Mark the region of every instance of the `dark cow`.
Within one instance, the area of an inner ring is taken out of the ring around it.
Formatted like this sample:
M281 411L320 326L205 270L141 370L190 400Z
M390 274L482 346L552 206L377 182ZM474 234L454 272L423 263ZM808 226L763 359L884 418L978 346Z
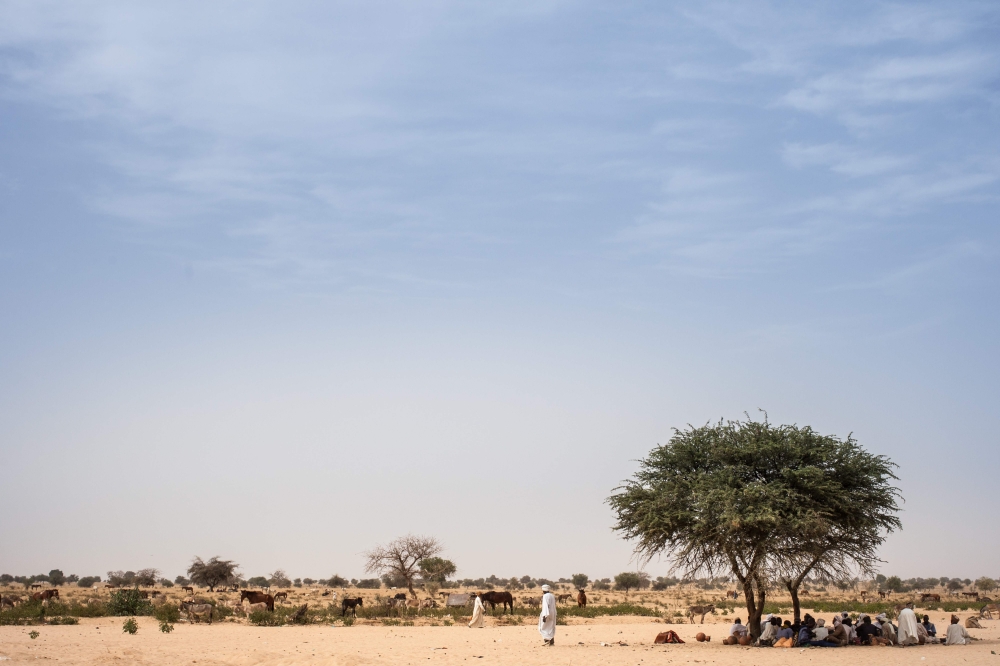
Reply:
M920 601L922 602L931 601L940 602L941 598L940 594L928 593L922 593Z
M251 604L256 603L265 603L269 611L274 611L274 597L271 595L259 592L246 590L242 590L241 593L240 603L244 600L249 600Z
M357 598L346 598L342 600L342 616L346 615L347 609L351 609L354 616L356 617L357 607L359 606L363 606L363 599L359 597Z
M587 597L584 589L579 589L578 593L577 598L578 607L586 607L587 603Z
M192 586L182 586L182 591L186 591L192 594L193 596L194 590Z
M494 610L498 604L502 604L502 613L506 612L509 606L510 612L513 613L513 598L510 592L502 591L491 591L484 593L478 593L484 604L489 604L491 609Z
M399 600L406 601L407 597L408 596L404 593L398 593L394 595L393 599Z
M59 598L59 594L58 590L54 589L49 589L41 592L35 593L31 595L31 599L37 601L44 601L48 600L52 598Z

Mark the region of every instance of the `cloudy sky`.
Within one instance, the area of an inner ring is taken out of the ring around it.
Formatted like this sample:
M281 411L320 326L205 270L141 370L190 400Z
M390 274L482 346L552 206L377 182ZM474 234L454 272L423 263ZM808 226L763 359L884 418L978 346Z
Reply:
M407 532L440 537L461 575L608 576L634 566L603 500L673 428L749 413L847 436L899 463L904 529L883 548L884 572L906 576L994 576L1000 537L981 520L998 512L1000 283L1000 12L989 2L856 3L382 2L53 3L9 0L0 5L0 398L0 570L23 575L58 567L81 575L153 565L173 577L196 555L234 558L249 576L283 568L294 576L362 575L362 550ZM666 574L668 562L652 562L650 574Z

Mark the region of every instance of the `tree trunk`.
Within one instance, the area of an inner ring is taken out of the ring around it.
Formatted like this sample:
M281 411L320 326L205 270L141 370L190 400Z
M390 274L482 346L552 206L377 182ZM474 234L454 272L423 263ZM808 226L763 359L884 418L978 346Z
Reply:
M413 599L417 599L417 594L414 589L412 580L407 580L408 589L413 598Z
M801 583L801 579L797 579L796 581L786 581L786 585L791 597L793 609L793 624L800 624L800 602L798 594L799 587Z
M761 619L766 597L766 588L758 584L749 577L743 583L743 590L745 598L748 617L746 625L753 640L755 641L759 638L761 631Z

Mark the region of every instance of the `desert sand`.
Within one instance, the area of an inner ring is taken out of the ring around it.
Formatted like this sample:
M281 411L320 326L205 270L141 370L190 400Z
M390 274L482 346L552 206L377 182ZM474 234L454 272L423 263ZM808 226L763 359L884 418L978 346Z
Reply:
M115 664L334 664L345 666L360 664L440 664L491 663L524 666L536 664L603 664L645 666L652 664L714 664L720 666L764 664L909 665L1000 664L1000 620L983 620L984 629L968 631L980 640L969 646L864 647L784 649L725 646L718 643L728 625L723 619L703 625L667 624L652 618L624 617L620 618L570 619L570 624L558 628L556 646L544 648L535 627L528 623L518 626L499 626L493 617L485 629L470 629L465 626L381 626L357 624L351 627L323 625L271 627L256 627L234 622L218 622L213 625L178 623L171 634L159 633L155 619L139 618L140 631L135 635L122 634L122 618L81 619L77 626L0 626L0 659L6 663ZM687 643L680 645L653 645L657 632L673 628ZM947 613L929 613L940 630L947 625ZM703 630L714 637L711 643L695 643L694 635ZM36 640L28 637L31 630L40 632Z

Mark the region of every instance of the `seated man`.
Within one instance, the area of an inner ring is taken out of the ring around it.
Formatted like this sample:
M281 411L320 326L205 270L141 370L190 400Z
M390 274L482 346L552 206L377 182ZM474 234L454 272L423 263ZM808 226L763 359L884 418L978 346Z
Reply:
M777 617L770 617L767 623L763 625L762 631L757 643L761 646L768 646L773 645L777 638L777 633L781 623Z
M813 626L814 626L812 618L807 615L799 630L797 638L797 645L802 646L809 645L813 638Z
M790 621L785 620L783 625L776 633L777 639L774 645L776 647L792 647L794 644L794 638L795 634L791 626Z
M738 644L741 637L748 635L748 630L746 626L742 624L740 618L735 618L734 624L731 626L728 638L723 641L727 644L734 645Z
M856 632L861 644L865 645L869 645L873 644L871 639L880 637L880 632L879 628L872 624L871 618L866 615L863 619L861 625L857 627Z
M816 622L816 626L813 631L815 639L821 641L826 639L829 633L829 629L825 627L825 619L817 619Z
M929 616L924 614L922 624L927 633L931 637L936 637L936 628L934 624L930 623Z
M832 632L828 635L826 640L830 642L835 643L839 646L845 646L849 643L850 633L840 617L835 617L833 622L834 628Z
M971 638L966 629L959 624L959 618L955 615L951 615L951 623L947 631L945 645L963 645L971 643Z

